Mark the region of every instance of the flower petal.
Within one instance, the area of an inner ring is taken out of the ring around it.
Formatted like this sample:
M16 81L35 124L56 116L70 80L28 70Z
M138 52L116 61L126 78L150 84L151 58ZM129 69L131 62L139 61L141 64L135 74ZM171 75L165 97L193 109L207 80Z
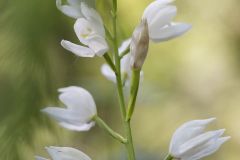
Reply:
M81 43L85 44L83 45L88 45L89 43L89 37L91 37L98 34L96 32L94 29L94 28L89 21L84 18L80 18L78 19L77 19L74 25L74 30L77 36Z
M174 1L172 0L158 0L154 1L148 5L146 9L145 9L143 14L143 18L146 19L153 17L155 15L156 15L157 12L164 7Z
M80 87L73 86L69 86L71 87L61 88L58 90L61 94L60 93L59 99L71 110L78 111L82 113L80 114L87 115L92 116L96 115L97 111L96 110L96 105L92 96L88 91ZM78 115L80 116L82 115Z
M193 120L185 123L178 128L173 135L170 143L169 152L175 155L178 155L179 153L179 149L181 145L190 139L203 133L204 130L206 126L210 123L216 119L214 118L208 118L210 119L198 120Z
M225 129L219 129L221 130L211 131L207 132L193 138L181 145L181 147L179 149L180 154L185 155L193 155L199 152L209 146L204 145L206 144L208 145L208 142L212 140L216 140L224 133Z
M57 107L48 107L44 109L41 111L47 114L51 117L55 119L60 123L65 123L72 124L76 126L81 126L86 123L90 121L92 116L91 114L90 116L84 112L81 112L81 110L68 110L63 108Z
M60 122L59 124L63 127L69 129L69 130L78 131L89 131L95 124L95 122L86 123L81 125L76 125L64 122Z
M87 4L83 3L81 3L81 10L86 19L89 20L93 19L93 20L97 21L97 23L103 26L103 22L101 17L98 12L94 9L89 7Z
M191 25L183 23L173 23L169 25L164 26L166 27L160 28L158 29L160 30L151 30L150 32L150 36L151 40L153 40L155 42L159 42L169 40L174 38L180 36L186 32L190 29L191 29Z
M118 50L120 55L122 53L130 46L131 40L131 38L130 38L126 40L122 42L122 43Z
M83 57L94 57L95 55L95 53L89 48L79 45L73 43L69 41L63 40L61 42L62 47L78 56Z
M54 160L91 160L86 154L81 151L78 150L73 148L67 147L56 147L52 146L50 147L46 147L47 150L50 155L53 159Z
M106 41L103 37L97 36L95 36L90 39L89 40L89 45L88 43L89 48L93 50L97 56L103 56L109 49L108 45Z
M115 83L116 83L116 77L114 72L107 64L103 64L101 67L101 71L104 76L109 80Z
M79 5L80 7L81 1L82 0L67 0L68 3L73 6L75 5Z
M221 137L223 138L218 138L217 140L212 142L212 144L205 148L200 152L199 152L191 157L186 158L188 159L182 159L185 160L197 160L207 156L211 154L212 154L218 150L223 143L230 139L230 137Z
M169 6L171 5L164 7L160 9L158 9L158 12L154 15L151 17L147 17L147 18L149 29L153 33L157 31L162 27L170 23L171 23L172 19L176 16L177 10L176 6ZM151 35L151 32L150 33Z
M45 158L44 157L36 156L35 156L35 160L50 160Z
M71 5L62 5L62 0L56 0L56 5L59 10L66 15L75 19L82 17L83 17L83 15L81 11L80 6L79 7Z

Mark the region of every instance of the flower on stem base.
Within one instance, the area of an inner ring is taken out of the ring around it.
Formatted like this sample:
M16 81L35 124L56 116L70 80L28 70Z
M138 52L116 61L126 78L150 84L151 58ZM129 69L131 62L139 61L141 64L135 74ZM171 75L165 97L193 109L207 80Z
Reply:
M89 158L86 154L81 151L74 148L66 147L56 147L52 146L50 147L46 147L47 152L48 152L52 159L53 160L91 160L91 158ZM38 160L49 160L47 159L42 157L36 156L35 159Z
M221 145L231 137L221 137L223 134L225 130L223 129L212 131L205 132L204 130L208 124L215 120L215 118L209 118L211 119L200 120L196 120L190 121L185 123L177 129L173 135L170 145L170 147L169 152L171 156L177 159L186 160L198 160L211 154L218 150Z
M52 107L48 107L42 110L44 112L50 116L56 119L61 126L68 129L78 131L87 131L96 123L92 121L92 119L96 114L97 116L96 106L94 101L90 93L84 89L80 87L70 86L72 87L63 88L59 89L60 94L59 99L65 104L67 108Z
M145 10L142 17L143 19L147 19L149 30L149 36L151 40L155 42L159 42L169 40L179 36L183 34L191 28L191 25L184 23L176 23L172 22L172 19L176 16L177 10L176 6L172 5L173 0L156 0L150 4Z
M102 19L101 18L97 11L92 8L88 7L85 3L81 3L81 11L83 15L83 17L77 19L74 25L74 29L77 36L79 40L83 45L78 45L66 40L61 40L61 45L66 49L78 56L83 57L94 57L95 55L100 56L104 55L108 50L108 45L105 39L105 31Z

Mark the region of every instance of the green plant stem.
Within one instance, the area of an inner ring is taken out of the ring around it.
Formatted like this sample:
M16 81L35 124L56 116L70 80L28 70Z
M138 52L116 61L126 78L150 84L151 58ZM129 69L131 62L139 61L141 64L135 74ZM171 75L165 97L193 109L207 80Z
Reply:
M128 46L129 47L120 54L120 59L121 59L127 54L130 52L130 47Z
M163 159L166 160L173 160L175 158L169 154Z
M105 53L104 56L103 56L108 65L109 65L114 72L116 72L116 69L114 64L111 58L108 53Z
M112 14L113 28L114 50L114 54L116 70L116 74L117 86L118 94L120 105L121 115L122 119L124 122L124 126L128 142L125 144L128 154L128 159L131 160L135 160L135 155L132 138L131 130L130 121L125 121L126 116L126 112L124 96L123 91L123 85L121 75L121 70L120 57L118 51L117 26L117 0L113 0L113 7Z
M112 130L100 117L96 116L94 116L93 119L99 126L100 127L106 131L106 132L114 138L122 143L126 144L127 143L127 139L123 137L118 133Z
M129 101L127 114L126 119L126 121L130 121L133 113L134 111L136 101L138 92L140 79L140 75L141 69L132 69L132 74L131 85L130 96Z

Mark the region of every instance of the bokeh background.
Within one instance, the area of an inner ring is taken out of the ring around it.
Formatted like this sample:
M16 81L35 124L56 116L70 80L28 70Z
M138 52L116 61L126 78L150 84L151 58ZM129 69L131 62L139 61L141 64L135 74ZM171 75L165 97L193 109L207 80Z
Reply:
M117 131L122 132L115 86L101 75L100 68L105 61L101 58L79 58L65 50L60 45L61 38L77 42L73 29L74 20L64 15L57 10L54 0L0 0L0 160L32 160L35 154L49 157L43 147L51 145L77 147L95 159L100 160L125 159L125 150L119 143L112 139L96 126L90 132L71 132L60 127L52 120L39 110L48 105L61 105L58 100L57 88L73 85L79 85L89 90L93 95L96 101L99 113L104 120ZM216 122L209 129L226 128L226 135L230 135L232 139L222 146L218 152L204 159L233 160L239 160L240 134L240 20L240 0L203 0L199 1L187 0L177 0L178 14L175 20L193 24L193 29L183 36L171 41L157 44L151 43L149 53L144 68L144 78L138 100L135 114L132 121L134 141L137 151L138 160L159 160L167 153L169 141L174 130L185 121L213 117L218 117ZM144 9L152 0L119 0L119 25L120 41L130 36L134 28L138 24ZM110 14L111 2L106 0L97 0L96 7L103 17L106 24L110 25Z

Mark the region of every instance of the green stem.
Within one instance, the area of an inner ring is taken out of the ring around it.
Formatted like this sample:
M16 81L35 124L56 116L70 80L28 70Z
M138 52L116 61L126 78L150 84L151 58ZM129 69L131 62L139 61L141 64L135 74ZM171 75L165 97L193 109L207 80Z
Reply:
M106 33L107 38L111 41L113 41L113 37L111 33L105 25L104 24L104 28Z
M106 132L114 138L122 143L126 144L127 143L127 139L123 137L118 133L112 130L100 117L96 116L94 116L93 119L99 126L100 127L106 131Z
M123 51L120 55L120 59L121 59L127 54L130 52L130 47L127 48L127 49Z
M123 91L123 85L121 75L121 68L120 59L121 61L118 51L118 41L117 36L118 38L117 31L117 0L113 0L113 9L112 14L113 28L114 50L114 54L116 70L116 78L117 84L118 94L120 105L121 115L122 119L124 122L124 126L127 137L127 141L129 141L125 144L128 154L128 159L130 160L134 160L136 159L135 156L133 144L131 130L130 121L125 121L126 116L126 112L124 96Z
M166 160L173 160L175 158L169 154L163 159Z
M105 53L104 56L103 56L107 63L111 68L115 73L116 71L116 69L114 64L111 58L108 53Z
M140 79L140 75L141 69L132 69L132 73L131 88L129 102L128 106L128 110L127 114L126 121L130 121L133 113L134 111L136 101L138 92Z

